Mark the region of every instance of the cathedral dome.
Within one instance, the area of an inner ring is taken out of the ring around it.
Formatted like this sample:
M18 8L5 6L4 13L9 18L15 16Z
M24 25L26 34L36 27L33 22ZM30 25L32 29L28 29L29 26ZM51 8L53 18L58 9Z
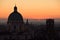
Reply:
M16 22L23 23L23 19L22 15L18 12L17 11L17 7L15 5L14 10L15 11L11 13L8 18L8 24L14 22L15 23Z

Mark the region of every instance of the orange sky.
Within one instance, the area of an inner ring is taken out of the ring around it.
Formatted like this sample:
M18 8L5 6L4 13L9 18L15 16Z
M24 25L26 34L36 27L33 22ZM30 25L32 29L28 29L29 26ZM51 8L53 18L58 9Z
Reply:
M0 0L0 18L8 18L8 17L11 12L13 12L13 9L15 5L15 3L18 8L18 12L20 12L22 14L23 18L35 19L39 19L52 18L60 18L60 0Z

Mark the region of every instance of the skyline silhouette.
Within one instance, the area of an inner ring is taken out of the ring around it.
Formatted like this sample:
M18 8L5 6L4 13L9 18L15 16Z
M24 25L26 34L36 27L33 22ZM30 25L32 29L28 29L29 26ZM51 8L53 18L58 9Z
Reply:
M60 34L58 34L59 32L60 27L56 27L57 25L55 25L55 20L51 18L48 19L45 19L46 21L45 22L46 24L40 24L40 25L36 25L37 23L36 24L32 24L32 22L31 23L29 23L29 19L26 19L26 22L24 22L23 15L19 13L17 10L18 10L16 5L14 6L14 11L8 16L7 24L0 24L0 38L1 40L56 40L59 39L60 40L60 37L59 36L60 36ZM34 21L34 20L33 20ZM43 22L43 21L42 21ZM39 24L39 23L38 23ZM58 29L59 28L59 29ZM2 37L1 37L2 36Z
M60 1L54 0L42 0L44 1L40 0L25 0L27 1L23 0L13 0L15 1L9 0L10 1L7 0L3 1L1 0L0 11L1 15L0 13L0 40L60 40L60 19L59 21L60 17L60 13L59 15L60 11L60 5L59 7ZM4 4L5 2L5 6Z

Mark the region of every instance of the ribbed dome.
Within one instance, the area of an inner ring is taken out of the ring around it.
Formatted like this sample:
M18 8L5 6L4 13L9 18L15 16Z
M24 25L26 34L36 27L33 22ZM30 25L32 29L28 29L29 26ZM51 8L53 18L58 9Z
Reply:
M14 20L14 22L18 21L19 22L23 22L23 20L22 15L17 12L14 12L10 14L8 18L8 22L13 22Z
M15 22L19 22L23 23L23 18L21 14L17 12L17 7L15 5L14 10L15 11L11 13L8 18L8 23Z

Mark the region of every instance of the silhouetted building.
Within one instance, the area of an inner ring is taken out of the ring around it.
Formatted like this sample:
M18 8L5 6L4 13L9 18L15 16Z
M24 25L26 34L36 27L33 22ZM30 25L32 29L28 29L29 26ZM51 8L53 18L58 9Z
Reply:
M20 31L20 29L24 22L23 23L23 18L21 14L17 11L17 7L15 5L14 10L10 15L9 15L7 23L9 28L10 33L11 31L16 32Z
M46 25L49 30L51 27L51 29L54 28L54 19L47 19L46 21Z
M28 18L26 21L26 25L29 25Z
M55 34L54 27L54 19L47 19L46 22L47 29L49 40L51 40L55 38Z

